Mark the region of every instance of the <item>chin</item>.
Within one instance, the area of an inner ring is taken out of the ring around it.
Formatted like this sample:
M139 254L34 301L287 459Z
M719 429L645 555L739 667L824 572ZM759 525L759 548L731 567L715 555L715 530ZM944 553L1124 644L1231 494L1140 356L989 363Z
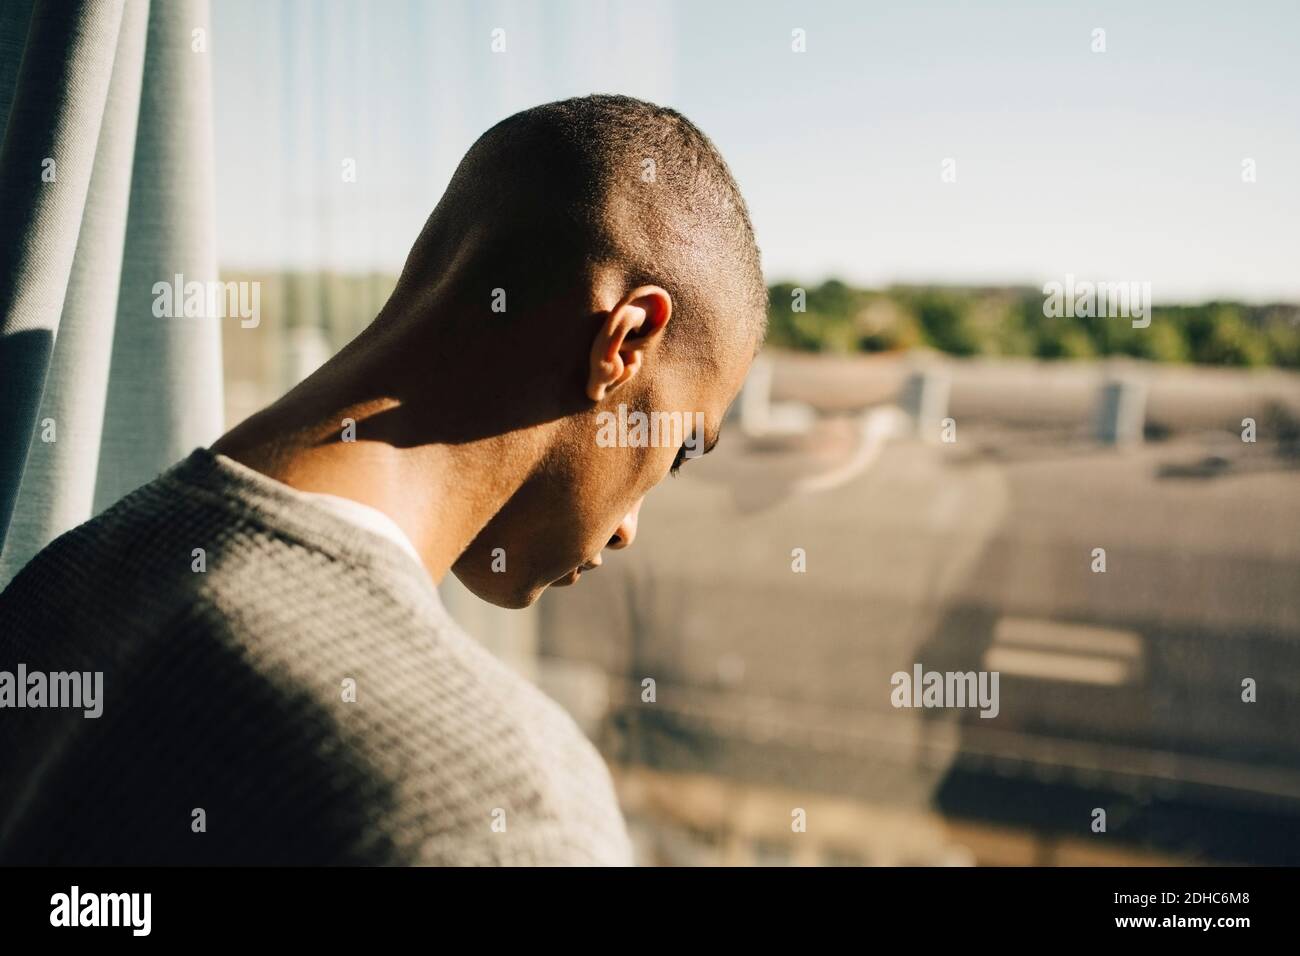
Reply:
M452 571L463 585L478 598L492 605L506 609L524 609L534 604L546 589L548 585L518 584L503 579L505 575L474 576L460 573L453 567Z
M496 606L508 609L524 609L534 604L545 590L547 586L543 586L525 592L499 596L483 598Z

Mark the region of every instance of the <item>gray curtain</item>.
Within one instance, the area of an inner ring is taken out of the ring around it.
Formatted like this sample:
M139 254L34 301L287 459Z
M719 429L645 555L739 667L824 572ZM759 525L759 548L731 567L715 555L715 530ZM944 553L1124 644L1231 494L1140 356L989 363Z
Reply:
M6 424L0 435L0 588L45 544L219 434L222 426L220 322L217 318L156 318L153 285L183 274L185 282L216 280L208 0L0 0L0 318L0 404Z

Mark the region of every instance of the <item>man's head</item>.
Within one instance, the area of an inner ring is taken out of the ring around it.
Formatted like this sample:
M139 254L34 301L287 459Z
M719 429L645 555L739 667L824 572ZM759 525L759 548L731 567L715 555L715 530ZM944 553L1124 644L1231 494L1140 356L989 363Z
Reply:
M413 248L387 311L414 316L433 309L456 327L439 332L435 347L456 349L467 367L493 366L476 383L475 407L531 455L529 473L452 567L465 586L489 602L518 608L533 602L549 584L573 583L581 569L599 563L601 550L631 545L641 500L676 465L711 446L765 333L766 297L757 248L744 201L720 154L697 128L677 112L626 97L598 95L548 104L516 114L487 131L469 150Z

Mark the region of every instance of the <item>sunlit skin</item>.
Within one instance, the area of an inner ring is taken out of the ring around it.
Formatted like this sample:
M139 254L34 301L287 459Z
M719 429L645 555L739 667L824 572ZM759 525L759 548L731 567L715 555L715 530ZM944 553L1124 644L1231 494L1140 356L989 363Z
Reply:
M444 275L428 295L391 300L374 323L338 355L276 403L237 426L212 448L296 489L344 496L384 512L408 535L435 583L450 570L477 596L503 607L531 605L550 585L567 586L601 564L604 553L632 546L644 497L682 460L682 447L600 447L596 440L598 413L625 403L631 408L704 414L706 449L716 444L723 416L742 385L756 342L730 341L704 365L697 359L677 358L665 344L674 316L671 294L655 284L630 287L617 267L596 266L573 281L571 292L510 326L509 334L455 305L456 275ZM347 419L355 421L355 441L342 440ZM495 549L504 552L505 571L493 570ZM717 307L723 315L728 304L720 290Z

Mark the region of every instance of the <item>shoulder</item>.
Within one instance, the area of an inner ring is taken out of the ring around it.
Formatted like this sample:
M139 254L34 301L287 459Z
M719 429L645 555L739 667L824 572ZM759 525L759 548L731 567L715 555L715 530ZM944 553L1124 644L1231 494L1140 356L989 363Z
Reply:
M631 862L631 848L608 768L598 751L561 707L467 635L435 605L411 619L385 625L371 617L354 619L345 611L335 612L331 628L285 620L270 633L249 626L224 608L204 601L188 618L209 645L219 645L227 669L233 660L256 666L240 679L264 698L262 705L272 720L290 723L307 759L323 765L316 769L338 784L343 799L368 801L384 852L377 861L445 865L530 864L623 865Z
M400 702L381 686L371 690L385 700L369 702L375 712L397 717L393 705L404 715L404 740L390 734L379 746L403 753L403 781L414 797L407 810L420 822L411 829L421 837L407 847L410 861L427 864L620 865L631 863L631 848L608 768L596 748L561 707L445 618L432 631L428 652L410 659L410 693ZM362 719L370 713L363 707L350 715Z

